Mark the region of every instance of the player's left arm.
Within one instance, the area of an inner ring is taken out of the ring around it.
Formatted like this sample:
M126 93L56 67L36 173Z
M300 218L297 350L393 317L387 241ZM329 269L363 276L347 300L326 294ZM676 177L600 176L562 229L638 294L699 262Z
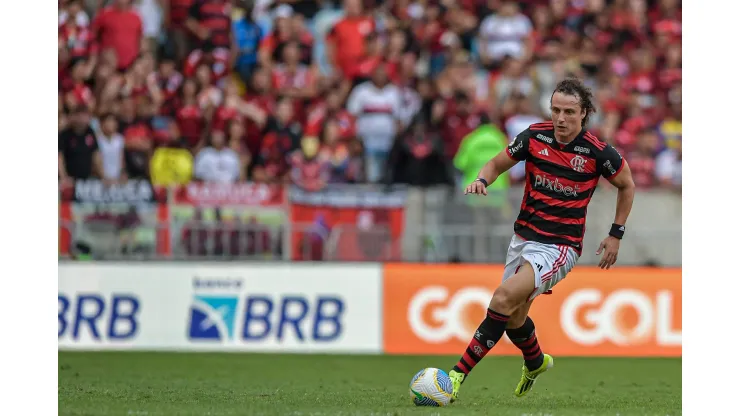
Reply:
M611 184L617 188L617 199L615 219L610 229L609 235L601 243L596 253L599 256L603 250L603 255L599 263L599 267L608 270L617 260L621 239L624 234L627 220L632 208L635 191L635 186L629 166L627 162L612 146L608 145L604 151L603 158L599 162L602 174Z

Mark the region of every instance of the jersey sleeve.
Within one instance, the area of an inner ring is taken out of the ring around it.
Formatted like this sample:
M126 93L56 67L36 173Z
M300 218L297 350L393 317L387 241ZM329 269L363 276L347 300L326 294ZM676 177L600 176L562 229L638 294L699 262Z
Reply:
M529 155L529 130L525 130L518 135L513 141L508 144L506 151L507 155L511 158L518 161L523 161L527 159Z
M611 145L608 144L601 153L598 162L598 167L601 171L601 176L607 179L610 179L616 176L621 171L624 166L624 159L620 153Z

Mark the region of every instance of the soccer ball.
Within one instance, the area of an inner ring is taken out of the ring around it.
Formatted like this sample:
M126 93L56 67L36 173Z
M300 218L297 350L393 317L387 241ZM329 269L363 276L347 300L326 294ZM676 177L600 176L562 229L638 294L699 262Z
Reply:
M447 373L441 369L435 368L425 368L414 375L409 386L409 394L414 404L418 406L445 406L450 403L452 396L452 382Z

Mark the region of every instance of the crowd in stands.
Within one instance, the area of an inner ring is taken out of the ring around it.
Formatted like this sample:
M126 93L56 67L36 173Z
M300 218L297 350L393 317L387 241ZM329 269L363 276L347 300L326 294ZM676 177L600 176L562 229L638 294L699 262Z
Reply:
M548 118L550 95L556 83L566 76L579 76L594 90L598 108L588 129L627 156L638 188L681 188L681 1L675 0L111 0L59 0L59 178L62 183L97 177L108 183L144 177L156 185L184 184L192 181L293 183L310 190L334 183L462 184L466 171L480 169L480 161L472 167L461 154L463 139L485 127L499 149L530 124ZM522 181L522 170L513 168L509 181Z

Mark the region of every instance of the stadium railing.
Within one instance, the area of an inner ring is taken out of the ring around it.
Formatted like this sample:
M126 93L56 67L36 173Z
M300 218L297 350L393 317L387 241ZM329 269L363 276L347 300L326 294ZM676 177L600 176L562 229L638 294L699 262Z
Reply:
M226 185L193 185L160 189L140 180L136 183L107 187L95 182L82 182L60 191L59 248L60 259L87 257L100 260L261 260L503 263L522 194L522 188L513 188L488 198L467 198L448 188L427 188L336 185L313 193L299 189L250 184ZM673 194L658 191L638 193L630 219L628 233L620 252L620 262L624 265L681 266L681 197ZM611 190L596 192L589 209L585 248L580 264L597 264L595 249L613 220L616 195Z

